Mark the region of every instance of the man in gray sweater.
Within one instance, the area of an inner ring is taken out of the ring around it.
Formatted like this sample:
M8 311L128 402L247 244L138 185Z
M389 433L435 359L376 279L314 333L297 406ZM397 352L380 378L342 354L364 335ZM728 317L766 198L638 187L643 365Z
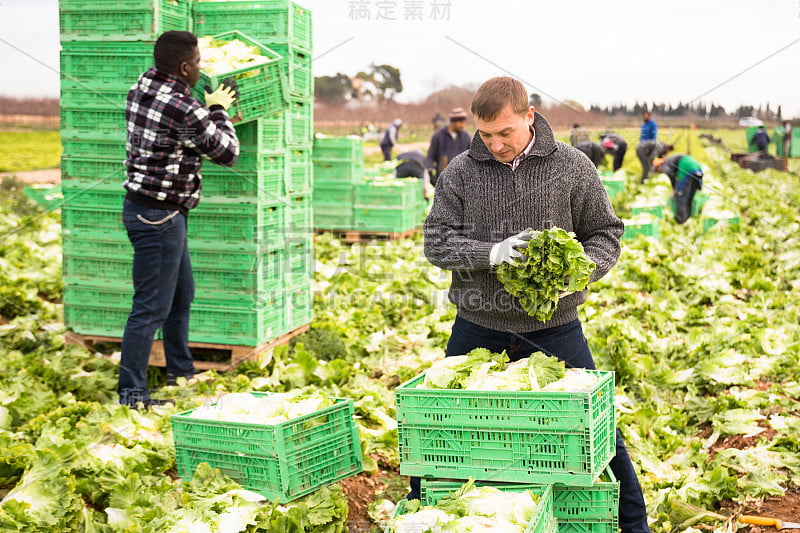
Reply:
M518 300L504 289L493 270L503 262L513 263L521 254L517 247L524 246L531 237L529 229L542 230L555 226L574 232L587 254L598 265L589 281L595 281L607 273L619 257L623 223L615 214L594 165L577 149L555 140L550 124L530 106L524 86L513 78L501 77L488 80L476 92L472 104L477 130L468 151L453 159L437 182L433 206L424 226L425 253L430 263L453 272L449 298L457 306L457 316L446 352L447 356L464 354L479 346L498 352L506 350L512 360L523 358L538 350L565 361L567 367L596 368L578 317L577 306L585 302L585 291L564 296L550 321L541 322L528 315ZM619 526L624 533L649 533L645 506L640 486L621 436L617 431L616 453L610 465L621 486ZM412 497L419 484L412 478Z

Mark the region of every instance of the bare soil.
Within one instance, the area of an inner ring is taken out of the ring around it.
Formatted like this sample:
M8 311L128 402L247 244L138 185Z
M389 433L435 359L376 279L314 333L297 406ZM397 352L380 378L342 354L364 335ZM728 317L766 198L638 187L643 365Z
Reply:
M60 169L56 168L55 169L33 170L29 171L7 172L0 172L0 179L7 177L14 176L19 182L31 184L46 184L50 183L55 184L59 184L61 180L61 173Z

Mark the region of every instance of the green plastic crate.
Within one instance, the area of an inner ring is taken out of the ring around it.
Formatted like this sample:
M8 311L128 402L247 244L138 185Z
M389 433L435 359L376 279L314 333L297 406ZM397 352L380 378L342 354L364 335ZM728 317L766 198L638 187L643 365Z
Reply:
M625 228L621 240L628 240L637 238L640 235L653 238L657 240L660 238L659 223L659 218L651 215L648 222L637 222L625 221Z
M590 392L496 391L478 391L423 389L415 388L424 380L424 373L399 386L396 394L401 474L423 477L464 479L469 478L509 482L562 483L572 485L590 485L601 474L615 453L614 384L613 372L590 371L601 379Z
M287 330L291 331L310 323L313 318L313 299L310 280L306 278L305 282L295 286L287 288L285 293L287 312Z
M311 146L313 142L313 97L308 97L304 98L293 96L288 97L288 107L285 113L285 118L287 130L286 140L288 145Z
M318 204L343 204L352 206L354 199L354 185L348 181L339 181L321 180L315 179L314 182L312 199L315 206Z
M192 305L189 338L191 342L256 346L274 339L285 333L284 302L280 296L274 294L271 300L265 300L249 307L234 307L227 303L223 305L209 305L197 299ZM117 337L121 337L131 308L130 301L121 300L118 307L104 307L90 304L82 305L74 304L65 298L64 303L64 321L69 330L79 334Z
M353 210L354 229L364 232L397 233L413 229L418 226L420 222L417 217L418 211L412 208L380 207L370 207L366 208L356 207Z
M561 484L553 484L553 516L558 520L558 533L616 533L618 526L619 482L615 480L613 473L608 467L603 475L590 486L568 486ZM422 505L434 505L444 496L460 488L466 480L439 480L421 479L421 500ZM526 483L499 483L476 481L477 486L489 485L504 491L518 492L542 486Z
M131 87L146 70L153 65L153 43L128 42L64 42L60 55L60 75L62 81L77 84L87 84L89 88L99 83ZM119 104L110 104L109 109L116 109ZM124 101L121 113L124 119ZM62 127L70 128L62 122Z
M385 182L369 182L361 184L356 184L354 188L354 207L359 208L388 207L405 208L410 209L415 206L419 205L417 189L421 189L421 184L415 179L413 183L404 181L396 180Z
M258 245L271 248L283 247L285 241L285 220L286 212L285 205L279 202L254 204L231 202L212 202L205 198L192 213L200 223L189 224L188 233L189 242L202 241L210 244L223 242L233 249L239 246Z
M77 107L71 108L62 106L60 113L62 128L76 131L80 135L102 135L111 137L126 134L126 122L124 108L117 108L111 107L103 108ZM96 155L94 159L100 157Z
M287 242L285 249L286 267L284 271L287 286L294 287L310 283L313 277L313 265L314 257L313 242L311 237L307 237Z
M312 187L312 174L313 168L311 162L311 150L307 147L294 146L287 149L287 161L286 184L285 189L288 194L300 193L309 194Z
M63 202L63 196L61 186L56 184L33 184L25 187L23 190L26 197L43 208L49 210L59 208Z
M227 109L230 117L239 116L241 123L272 115L287 108L286 97L288 93L286 87L286 80L284 72L284 60L275 52L248 36L238 31L230 31L212 36L215 41L225 41L238 40L256 48L270 61L253 66L242 68L219 75L210 75L202 71L200 80L192 90L193 97L205 102L204 89L207 86L214 90L227 79L234 79L237 85L238 99Z
M312 42L312 16L310 11L294 3L283 0L262 0L264 1L210 2L194 2L194 32L199 36L211 35L235 28L270 46L277 44L291 44L311 52Z
M286 146L286 121L281 115L274 115L269 117L257 119L243 124L234 124L242 152L274 152L283 151Z
M161 33L172 30L191 31L191 0L60 0L59 4L60 36L62 41L155 41Z
M713 227L718 225L725 226L739 226L741 222L740 217L733 213L727 214L723 213L722 216L718 215L704 216L702 220L704 233L708 231Z
M313 159L313 172L314 180L323 180L349 182L355 184L363 182L364 171L363 159L342 159L338 160L330 159Z
M70 180L62 180L63 205L69 207L82 207L121 212L126 191L122 186L121 182L106 184L107 183L100 184L88 185L78 181Z
M626 182L623 180L607 178L601 178L601 181L603 184L609 197L609 198L613 199L620 195L624 193L626 186Z
M339 136L335 137L319 136L314 137L313 152L313 159L325 160L329 159L338 160L363 160L364 155L363 138L356 136Z
M127 136L124 131L120 131L108 134L99 133L84 135L72 130L61 130L61 140L63 149L62 154L67 157L109 159L123 162L126 158L126 144Z
M540 500L533 515L525 528L525 533L555 533L555 521L553 511L553 489L551 485L533 485L528 488L531 492L540 496ZM392 520L405 514L405 506L408 500L401 500L398 504L392 517ZM391 523L385 527L385 533L391 533ZM427 503L421 502L425 505L434 505L435 502Z
M283 151L258 151L249 149L253 146L242 149L235 167L223 167L206 162L203 166L202 172L203 180L203 198L212 199L216 198L251 203L278 201L286 194L287 156Z
M314 228L318 230L333 230L354 229L354 212L351 204L346 205L338 204L329 205L327 204L319 204L315 203L313 209Z
M131 83L90 82L92 83L77 82L61 79L60 106L70 108L87 107L96 108L115 109L125 114L127 96L131 88ZM123 137L127 134L124 130L117 133ZM67 130L62 130L62 135L70 135Z
M334 405L312 413L272 425L194 419L189 416L193 410L171 416L178 474L185 479L191 478L200 462L206 462L213 467L218 468L245 488L259 493L271 500L278 499L287 502L311 492L322 486L360 472L362 468L362 457L358 430L353 419L354 411L352 399L336 398ZM257 396L267 396L269 393L251 393Z
M295 238L310 235L313 231L313 216L311 204L311 196L309 193L291 194L286 198L287 214L287 219L286 234Z
M314 96L314 82L312 74L312 57L310 52L304 49L291 44L281 44L273 43L268 45L275 51L285 59L289 94L305 98Z
M102 159L79 157L62 156L61 163L61 167L62 179L84 184L85 185L118 184L121 186L126 177L126 168L124 164L124 159Z
M664 214L664 206L660 204L651 204L647 205L643 204L641 205L632 205L631 210L632 214L650 214L654 216L659 218L663 218Z

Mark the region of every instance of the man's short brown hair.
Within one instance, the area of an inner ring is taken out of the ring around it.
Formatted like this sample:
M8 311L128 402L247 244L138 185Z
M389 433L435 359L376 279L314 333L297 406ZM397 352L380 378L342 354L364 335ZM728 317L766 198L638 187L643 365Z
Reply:
M515 114L520 115L525 115L530 107L526 91L522 83L512 77L495 77L484 82L478 89L473 98L471 111L475 117L485 121L492 121L506 105L510 104Z

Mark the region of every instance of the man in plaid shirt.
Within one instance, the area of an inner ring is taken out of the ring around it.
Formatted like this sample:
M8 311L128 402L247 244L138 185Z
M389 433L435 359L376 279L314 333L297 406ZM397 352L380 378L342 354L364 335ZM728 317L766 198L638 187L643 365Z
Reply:
M223 166L234 166L239 156L239 141L226 111L235 99L233 89L222 87L205 97L208 108L191 96L190 90L200 79L200 53L196 36L188 32L170 31L159 36L154 49L155 66L142 74L127 96L126 118L128 131L125 187L127 191L123 207L123 221L134 250L133 269L134 299L123 337L118 389L120 403L134 407L164 403L150 398L147 382L147 367L155 333L161 327L166 359L168 384L175 384L178 377L191 378L196 372L188 344L189 313L194 294L194 283L187 244L187 219L189 211L198 205L202 184L200 172L203 157Z

